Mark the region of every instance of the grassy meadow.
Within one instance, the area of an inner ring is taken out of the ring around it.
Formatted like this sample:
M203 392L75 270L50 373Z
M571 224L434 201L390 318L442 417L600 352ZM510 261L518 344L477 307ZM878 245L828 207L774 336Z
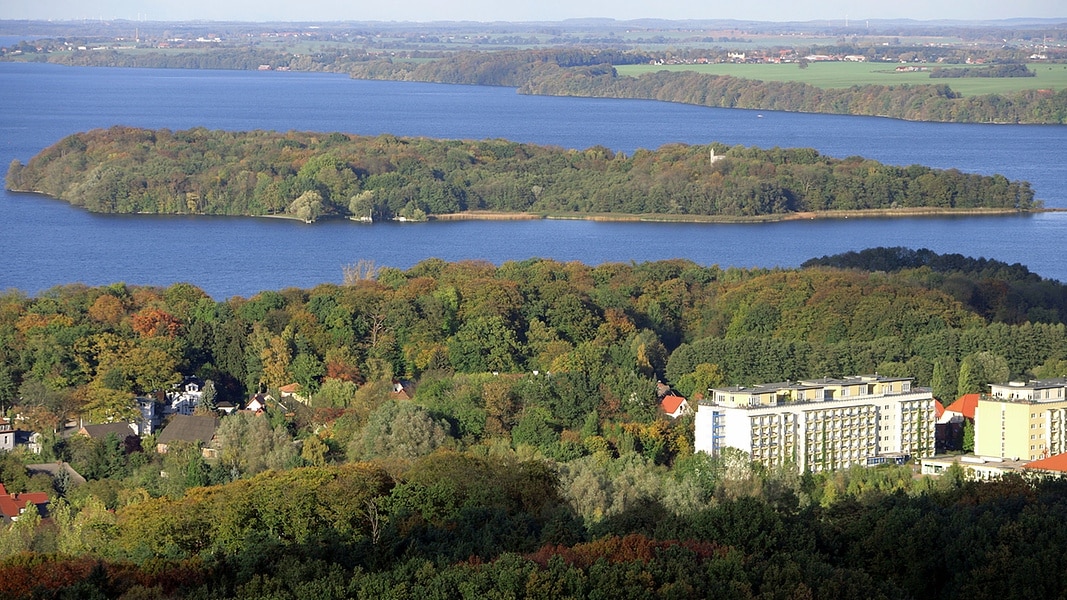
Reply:
M1032 63L1028 67L1036 73L1036 77L1007 78L953 78L931 79L929 71L899 73L895 71L899 63L881 62L860 63L844 62L815 62L802 69L795 63L773 64L745 64L627 65L615 66L619 75L636 77L645 73L667 70L679 71L690 70L704 73L767 81L799 81L822 88L847 88L855 85L876 84L889 85L912 84L947 84L955 91L965 96L1009 92L1030 89L1048 89L1059 90L1067 88L1067 64ZM914 64L912 66L960 68L964 65Z

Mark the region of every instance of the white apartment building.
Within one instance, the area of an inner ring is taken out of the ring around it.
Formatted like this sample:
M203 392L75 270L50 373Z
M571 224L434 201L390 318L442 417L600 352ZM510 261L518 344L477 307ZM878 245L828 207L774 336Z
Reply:
M728 446L749 453L751 459L771 467L793 462L802 470L819 471L836 469L855 464L870 465L933 453L935 445L935 409L931 389L912 387L912 379L870 375L834 379L828 378L778 383L710 389L708 397L697 409L695 425L695 449L715 455Z

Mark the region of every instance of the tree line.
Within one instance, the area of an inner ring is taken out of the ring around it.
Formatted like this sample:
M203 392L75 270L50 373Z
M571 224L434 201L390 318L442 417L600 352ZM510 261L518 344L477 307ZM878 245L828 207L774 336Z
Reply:
M896 167L857 157L833 160L812 149L762 149L722 145L668 145L656 150L637 150L630 156L597 145L580 151L497 140L472 141L289 132L146 129L115 127L70 135L41 152L25 165L14 160L6 175L9 190L41 192L95 212L182 214L287 215L310 221L326 216L384 219L399 217L415 219L472 210L516 212L754 218L810 211L920 208L1026 210L1041 207L1027 182L920 166Z
M958 78L977 77L981 78L1000 77L1035 77L1036 73L1031 70L1024 64L1010 63L974 68L936 68L930 73L930 78Z
M825 89L801 82L768 82L688 71L661 71L634 77L620 77L609 60L590 60L586 64L564 65L538 54L513 51L496 53L456 53L430 61L415 62L371 59L352 64L347 71L355 78L424 81L489 85L516 86L520 93L563 96L648 99L716 107L889 117L909 120L946 122L1067 124L1067 90L1028 90L1011 93L961 96L945 84L887 86L872 84L840 89Z
M1067 90L1027 90L1011 93L961 96L945 84L917 85L882 85L872 84L840 89L824 89L800 82L763 82L732 77L681 71L660 71L635 77L619 77L611 67L597 70L585 69L559 70L551 77L528 82L519 88L520 93L567 96L648 99L726 108L738 108L852 115L879 116L919 121L974 123L1024 123L1067 124Z
M518 87L520 93L566 96L649 99L716 107L893 117L906 120L973 123L1067 124L1067 90L1036 90L962 97L945 84L884 86L866 85L842 89L824 89L800 82L767 82L686 71L649 73L638 77L619 77L612 65L649 62L655 55L640 51L605 48L566 47L547 49L448 52L444 51L407 51L384 56L357 50L346 52L335 50L296 54L252 48L189 51L178 53L149 52L87 51L46 55L39 59L70 64L112 66L255 69L262 64L308 71L344 72L356 78ZM996 65L981 69L938 69L930 77L983 76L1033 76L1024 65Z

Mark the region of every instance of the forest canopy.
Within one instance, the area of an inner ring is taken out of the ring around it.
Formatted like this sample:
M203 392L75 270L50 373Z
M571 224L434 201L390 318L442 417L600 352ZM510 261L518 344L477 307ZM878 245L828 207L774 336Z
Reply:
M70 135L33 157L26 166L13 161L7 175L8 189L43 193L99 213L286 215L309 221L328 215L378 220L399 217L414 219L470 211L576 214L643 215L676 218L776 218L811 211L902 210L928 209L1024 211L1041 207L1027 182L913 165L901 168L858 157L834 159L807 148L793 149L671 144L655 150L639 149L629 156L601 146L575 150L498 140L448 140L292 132L145 129L114 127Z
M746 455L693 453L692 417L670 420L657 408L657 379L690 398L710 386L874 372L912 378L944 400L1010 378L1067 376L1067 286L1035 276L1020 265L900 248L880 248L821 259L802 269L724 269L683 260L594 266L537 259L501 264L428 260L406 270L363 265L346 284L265 292L216 302L193 285L57 287L32 298L11 290L0 295L0 403L20 416L20 426L43 432L41 460L69 462L90 481L78 486L27 473L17 453L0 453L0 478L11 492L49 491L48 520L31 511L0 530L0 591L5 597L254 598L443 597L615 597L621 588L635 597L768 597L785 590L801 597L1056 597L1064 588L1065 498L1063 481L966 482L958 468L936 480L916 476L909 465L814 473L750 464ZM245 410L220 418L215 459L205 459L196 445L149 453L154 439L62 437L56 433L68 419L112 420L135 411L134 396L172 387L189 374L212 382L212 402L235 402L297 382L307 401L270 404L261 416ZM1049 567L1038 575L1014 575L1021 555L1038 555Z

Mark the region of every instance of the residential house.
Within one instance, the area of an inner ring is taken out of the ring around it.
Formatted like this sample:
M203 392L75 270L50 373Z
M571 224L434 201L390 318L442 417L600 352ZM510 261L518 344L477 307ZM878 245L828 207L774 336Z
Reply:
M58 462L27 464L26 467L28 473L31 477L37 474L48 474L54 481L58 477L64 476L68 478L71 486L77 486L86 483L86 479L79 473L67 462L58 461ZM60 474L65 472L65 476Z
M16 434L15 443L16 447L23 446L30 452L34 454L40 454L43 447L44 436L39 432L26 431L16 430Z
M796 464L801 470L820 471L844 468L854 464L873 465L891 461L897 462L934 452L935 415L931 389L913 387L911 378L880 376L876 374L835 379L829 378L710 389L708 398L698 406L695 425L695 449L715 455L728 446L747 452L752 460L770 466Z
M151 435L158 429L162 415L159 405L155 398L149 397L138 397L134 399L136 400L140 414L133 426L139 435Z
M279 388L279 392L282 398L293 399L307 405L310 404L310 399L302 390L302 386L298 383L292 383Z
M974 416L980 394L965 394L949 405L938 418L937 429L937 453L962 450L964 445L964 428L974 426ZM973 447L966 450L972 451Z
M216 410L223 413L228 415L233 413L238 409L237 405L229 401L224 400L216 404Z
M49 501L48 495L44 492L18 493L9 494L2 483L0 483L0 512L5 522L15 521L31 504L36 506L41 517L47 516L47 508Z
M690 406L684 397L672 394L663 397L660 403L661 409L666 415L675 419L691 412Z
M981 395L976 393L962 395L955 401L946 407L945 410L948 413L952 413L973 422L975 418L975 412Z
M272 401L273 399L269 394L257 393L250 398L244 410L258 414L261 414L267 410L268 405L268 401Z
M0 450L9 451L15 448L15 430L11 422L6 419L0 418Z
M392 398L396 400L412 400L415 394L415 383L409 380L393 380L393 387Z
M194 444L200 446L204 458L213 458L217 456L217 449L211 447L219 424L218 418L212 415L200 416L179 414L172 417L170 421L157 438L157 453L166 453L172 445L180 443Z
M112 423L84 425L78 430L78 434L94 439L103 439L109 435L114 434L120 442L131 436L137 437L137 432L134 426L128 423L120 422Z
M202 383L199 379L190 377L185 379L179 390L168 392L166 396L166 404L164 410L164 416L172 414L192 415L202 399L203 393L203 387Z

